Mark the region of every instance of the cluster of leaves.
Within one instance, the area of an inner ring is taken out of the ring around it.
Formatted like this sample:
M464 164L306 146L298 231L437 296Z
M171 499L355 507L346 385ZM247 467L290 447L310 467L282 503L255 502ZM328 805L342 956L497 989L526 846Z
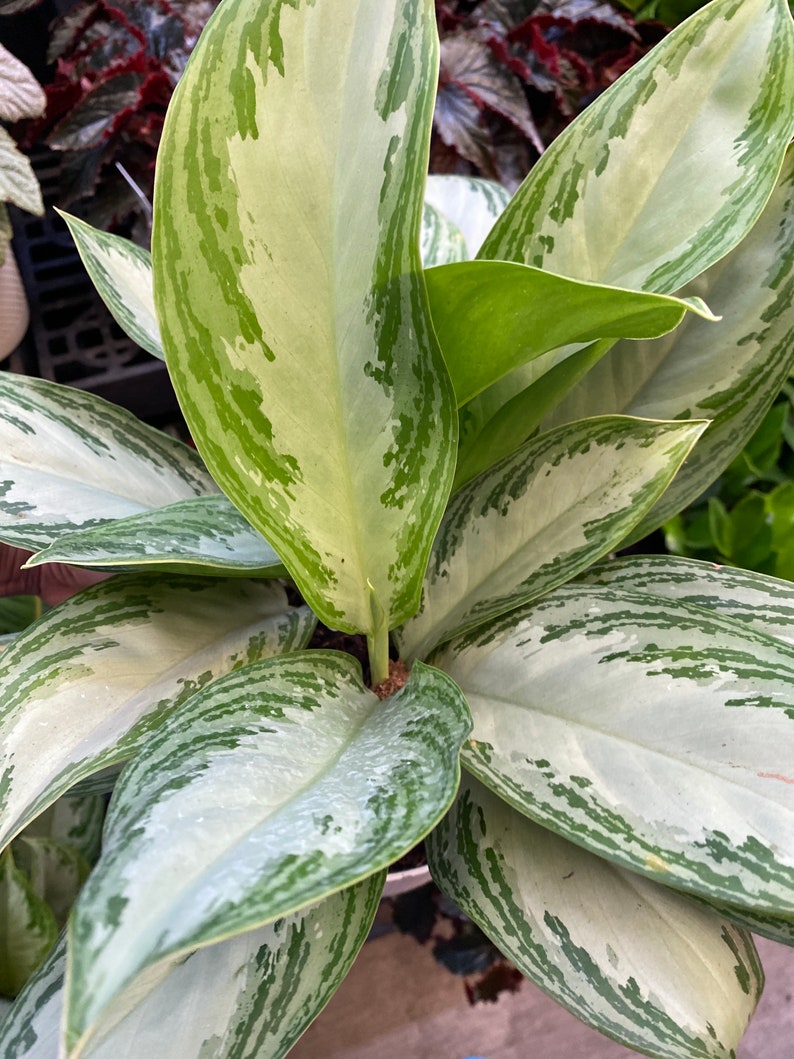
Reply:
M794 382L789 381L751 440L704 495L664 526L666 545L672 553L751 569L794 581Z
M160 434L87 393L0 373L0 537L33 553L28 568L59 562L116 573L45 613L0 656L0 839L5 847L48 807L88 782L114 787L99 859L74 905L65 932L0 1025L0 1052L11 1057L282 1057L339 984L371 926L388 867L424 838L434 881L520 970L592 1026L659 1059L728 1059L754 1010L764 979L749 930L793 943L794 587L768 576L669 557L606 558L683 510L746 445L794 367L794 113L794 26L784 0L715 0L619 79L556 138L510 201L501 186L462 176L427 177L439 43L430 0L225 0L210 20L170 104L158 159L152 253L73 218L68 222L91 274L123 328L166 363L197 449ZM308 648L316 621L366 640L373 688L350 653ZM392 648L410 675L382 700Z
M0 266L3 262L12 233L6 205L7 201L33 214L41 215L44 210L40 188L28 159L18 148L16 142L7 130L0 124ZM0 122L14 123L23 119L36 117L43 111L45 104L44 94L28 68L0 44ZM6 9L0 7L0 15Z
M143 210L151 197L156 153L168 104L189 55L217 0L153 0L143 3L132 0L80 0L52 24L47 62L57 64L54 80L46 86L46 113L42 119L27 126L22 141L27 148L42 142L64 153L61 205L89 197L91 218L104 227ZM116 163L122 164L129 178L118 170Z
M478 174L497 180L512 189L518 185L543 150L580 111L655 44L664 32L660 26L638 25L607 2L591 0L435 0L441 47L440 75L434 122L435 134L431 150L431 171Z

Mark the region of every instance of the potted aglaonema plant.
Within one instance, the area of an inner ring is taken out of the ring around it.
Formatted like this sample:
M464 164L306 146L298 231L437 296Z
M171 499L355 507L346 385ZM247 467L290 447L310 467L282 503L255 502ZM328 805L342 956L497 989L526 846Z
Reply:
M73 907L65 934L17 999L0 1036L5 1055L283 1056L334 991L368 932L388 867L424 836L435 880L523 972L595 1028L653 1056L728 1059L761 993L762 973L748 929L792 940L792 587L773 578L663 557L606 558L697 496L748 438L792 367L792 166L794 43L788 6L776 0L718 0L685 22L557 138L503 212L488 185L433 184L434 206L423 207L438 55L432 5L424 0L224 0L203 34L170 105L157 164L152 255L72 221L80 248L119 319L167 363L198 450L186 447L88 395L31 380L2 378L3 539L34 551L31 565L60 561L118 573L58 606L13 641L0 660L3 843L74 788L115 784L98 861ZM372 678L345 652L306 649L317 616L327 627L366 637ZM470 221L477 202L496 215L473 262L456 215ZM381 699L393 654L409 672L405 684Z

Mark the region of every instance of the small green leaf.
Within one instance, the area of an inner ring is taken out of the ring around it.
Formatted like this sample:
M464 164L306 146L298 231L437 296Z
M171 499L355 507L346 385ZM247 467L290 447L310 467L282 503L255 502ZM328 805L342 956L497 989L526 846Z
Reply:
M22 834L13 844L14 857L18 866L26 875L35 894L44 901L51 910L59 929L63 927L73 904L90 870L90 866L77 850L64 843L48 837Z
M688 310L711 321L716 320L699 298L685 300L578 281L517 263L479 260L440 265L425 272L433 321L460 407L504 375L547 352L567 344L589 342L603 338L656 338L676 328Z
M454 683L437 671L417 663L406 686L383 703L361 684L359 666L346 654L315 651L292 654L249 666L197 694L147 741L146 753L129 764L118 783L105 828L103 855L78 899L70 926L71 954L66 1023L68 1046L74 1049L110 1004L142 971L162 960L243 932L289 914L385 867L423 837L451 803L459 780L458 752L470 724L466 704Z
M731 1059L761 993L763 975L750 935L675 893L615 867L532 823L464 773L461 791L451 812L428 839L428 857L436 882L524 973L585 1022L629 1047L660 1059Z

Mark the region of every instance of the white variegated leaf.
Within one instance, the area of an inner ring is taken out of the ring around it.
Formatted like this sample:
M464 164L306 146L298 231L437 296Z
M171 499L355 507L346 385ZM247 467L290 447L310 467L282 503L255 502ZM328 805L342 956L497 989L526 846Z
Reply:
M68 1048L75 1049L109 1005L142 972L167 958L251 929L302 908L385 867L423 838L450 805L459 781L458 753L470 726L467 706L457 687L443 674L417 662L406 685L384 702L361 684L359 665L348 655L312 650L270 659L223 678L192 698L148 740L145 753L130 763L120 778L106 822L102 856L77 901L69 930L71 951L66 1022Z
M151 256L148 251L128 239L95 228L83 221L65 213L61 213L69 228L83 263L97 290L114 318L125 333L142 348L162 360L164 356L154 304Z
M43 112L46 104L46 98L43 90L29 69L0 43L0 119L9 122L16 122L26 118L36 117Z
M704 418L712 422L672 485L628 539L640 539L700 495L746 444L794 366L794 203L794 149L789 153L776 189L755 227L737 248L689 287L686 293L701 295L721 320L711 325L688 314L676 332L654 341L618 343L556 409L547 426L592 415L618 413L654 418Z
M676 602L684 602L731 618L745 627L773 637L794 647L794 586L791 582L756 572L668 555L629 556L598 564L580 576L583 583L646 594L649 599L661 598Z
M591 1026L634 1049L659 1059L734 1059L736 1047L759 998L764 978L750 935L676 893L613 866L519 815L489 790L465 775L453 810L428 839L428 856L435 880L527 977Z
M703 423L661 423L618 417L602 417L563 427L531 440L515 454L464 486L450 503L435 542L425 580L420 611L395 633L403 657L422 657L437 644L544 593L569 579L612 548L660 495L703 430Z
M501 184L481 178L455 175L430 174L427 179L424 201L451 220L464 237L466 249L465 260L476 256L484 240L510 200L510 194Z
M451 487L457 441L454 396L432 328L419 258L419 236L437 70L438 43L432 2L395 0L273 0L225 0L208 24L171 102L158 157L153 244L155 300L169 371L196 444L223 490L275 548L312 608L329 626L385 641L387 630L416 610L427 557Z
M0 657L0 848L40 812L81 779L130 758L172 710L217 676L264 657L304 646L313 632L314 620L306 608L289 608L283 587L273 582L122 575L72 596L23 632Z
M794 29L786 0L715 0L678 27L586 109L548 148L497 222L480 252L480 257L518 261L568 276L622 287L672 293L713 264L741 240L757 218L769 196L794 129Z
M99 1023L95 1033L80 1054L83 1059L138 1059L142 1055L155 1055L160 1059L281 1059L338 987L365 938L377 910L384 874L380 873L277 922L161 964L144 974ZM8 1021L0 1027L0 1053L7 1059L58 1059L66 948L60 944L15 1004Z
M179 441L140 422L129 412L81 390L7 372L0 375L0 540L35 551L48 545L60 535L199 495L218 492L196 452Z
M447 646L434 661L458 682L471 708L475 728L462 756L467 767L523 813L605 858L661 882L727 904L775 916L790 916L794 903L794 650L791 643L718 608L709 598L672 599L649 590L606 584L563 585L534 605L512 613Z
M467 254L465 241L461 232L444 214L426 202L423 211L420 251L424 269L448 263L466 260Z
M184 500L137 515L128 516L92 529L67 534L34 556L25 564L27 568L54 562L63 562L98 570L155 571L211 576L284 577L286 572L275 552L222 493Z
M4 128L0 127L0 203L10 202L24 210L37 215L43 214L44 208L40 188L29 160L18 148L14 140Z

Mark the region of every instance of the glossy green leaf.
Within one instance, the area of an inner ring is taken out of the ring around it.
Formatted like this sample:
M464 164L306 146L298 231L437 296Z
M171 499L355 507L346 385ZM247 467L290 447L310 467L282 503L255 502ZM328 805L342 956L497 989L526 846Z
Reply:
M463 752L463 763L521 812L607 859L666 884L728 904L778 916L789 916L794 905L794 849L790 840L794 826L794 652L792 645L705 600L671 599L649 588L639 590L617 584L568 584L534 605L509 615L448 646L434 661L457 681L469 702L474 722L472 739Z
M603 338L656 338L676 328L689 310L713 322L714 318L700 299L680 299L578 281L513 262L479 260L447 264L427 270L425 276L433 321L455 390L458 406L463 405L507 373L551 350L572 343L589 342Z
M672 293L720 259L752 226L769 196L794 129L794 29L786 0L716 0L674 31L600 96L546 151L509 204L479 253L481 257L517 261L573 277L621 287Z
M455 491L482 472L513 453L534 434L567 394L599 361L614 343L609 339L603 339L576 351L549 368L547 358L557 354L548 354L505 377L460 410L460 443L453 490ZM518 378L534 365L540 365L545 359L546 367L537 379L522 389Z
M47 546L59 535L199 495L218 491L195 451L165 434L141 423L129 412L81 390L6 372L0 374L0 540L34 551Z
M673 892L613 866L521 816L475 780L465 777L453 810L428 840L428 857L436 881L527 976L586 1023L628 1046L660 1059L731 1059L761 993L763 975L750 935Z
M382 636L416 609L430 546L451 486L456 444L454 397L433 333L419 259L419 236L437 67L437 36L431 0L406 5L400 0L290 0L226 0L207 27L171 102L159 154L153 237L155 298L169 370L197 445L224 491L273 545L315 612L333 628Z
M621 413L653 418L707 418L713 422L670 488L632 534L631 540L639 539L698 497L750 439L794 365L794 324L790 310L794 294L794 153L790 152L774 194L757 224L741 245L690 287L688 293L701 295L722 319L713 325L689 315L675 333L652 342L618 343L558 408L548 425L596 414Z
M510 195L506 188L496 182L481 178L455 175L430 174L427 179L425 194L425 202L451 220L464 237L466 248L465 258L470 259L476 256L484 240L510 200Z
M80 219L59 211L67 224L85 266L98 292L116 321L125 333L141 347L160 359L164 358L154 303L151 258L149 252L128 239L95 228Z
M61 562L103 570L153 570L170 573L201 574L206 576L285 577L286 572L275 552L223 494L193 498L104 524L100 527L65 535L30 559L26 568L52 562Z
M467 256L466 244L460 229L440 211L425 203L423 210L420 249L424 269L452 262L466 260Z
M131 757L171 711L214 678L263 657L305 646L315 625L307 608L289 608L283 587L271 582L122 575L89 588L64 602L22 633L0 656L0 847L77 781Z
M15 996L55 943L58 931L52 911L35 891L24 874L15 864L10 849L0 854L0 993L6 996Z
M423 837L450 805L459 781L458 750L470 727L467 706L456 686L442 673L417 663L406 685L383 703L362 685L357 662L342 653L313 651L292 654L254 664L198 693L148 740L145 754L128 764L117 785L105 828L103 854L77 902L70 927L71 951L66 1022L68 1044L73 1049L101 1015L103 1009L145 969L164 959L254 928L299 909L388 865Z
M383 884L383 873L378 873L356 885L332 895L321 902L267 926L162 963L140 978L100 1022L80 1055L85 1059L138 1059L141 1054L155 1054L160 1059L192 1059L206 1055L216 1059L280 1059L337 988L366 937L376 911ZM61 1022L65 952L62 944L37 974L15 1006L8 1022L0 1028L0 1053L7 1059L55 1059Z
M604 417L584 421L544 434L461 489L450 503L435 542L423 588L421 607L417 615L395 632L403 658L422 657L437 644L543 594L565 582L616 545L666 487L705 426L701 423L660 423L617 417Z

